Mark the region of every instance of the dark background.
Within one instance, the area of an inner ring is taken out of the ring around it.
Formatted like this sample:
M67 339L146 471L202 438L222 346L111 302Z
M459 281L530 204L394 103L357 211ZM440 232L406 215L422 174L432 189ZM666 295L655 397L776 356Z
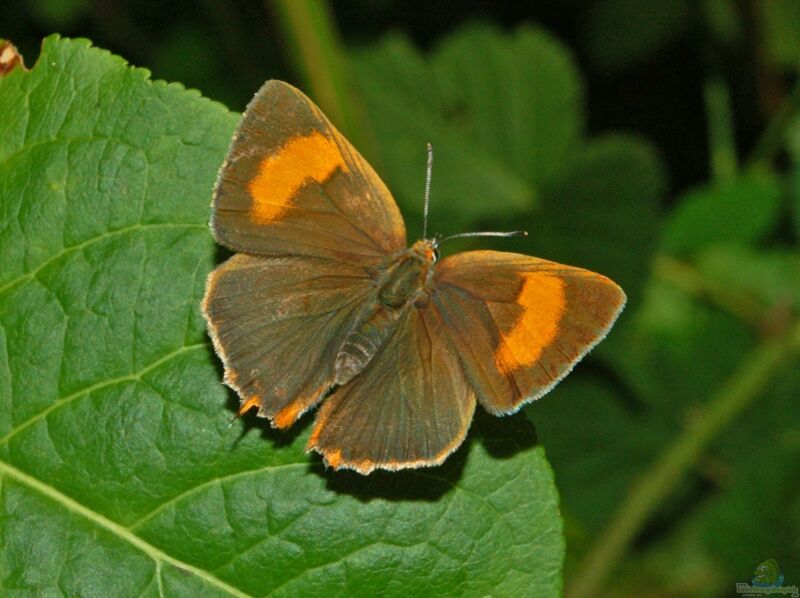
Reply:
M736 22L726 32L711 33L707 22L710 2L641 2L632 18L619 12L619 21L609 20L608 12L637 3L555 0L526 3L498 3L487 1L463 1L423 2L340 0L330 3L345 46L366 46L389 31L405 31L422 49L429 49L444 35L467 23L486 20L510 29L519 23L535 22L553 33L573 51L586 81L589 131L623 129L641 132L662 148L672 177L672 189L680 189L703 180L707 168L706 131L701 85L711 71L728 80L736 115L736 142L743 151L750 149L770 113L775 110L790 80L763 60L762 25L757 2L727 2ZM63 0L48 2L8 2L0 15L0 28L4 36L14 41L31 64L42 37L56 30L64 36L81 36L128 59L133 64L151 69L155 78L180 81L240 111L267 75L296 82L280 25L268 3L246 0L224 3L211 0L170 2Z

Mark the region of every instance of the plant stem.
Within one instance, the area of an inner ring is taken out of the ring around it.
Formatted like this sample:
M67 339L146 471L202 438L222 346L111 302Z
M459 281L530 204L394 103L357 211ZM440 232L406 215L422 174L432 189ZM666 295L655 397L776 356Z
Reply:
M354 99L348 85L347 64L345 55L329 5L325 0L270 0L269 4L282 23L289 45L289 53L300 75L308 87L309 94L320 105L331 120L358 148L365 152L366 136L361 125L363 119L359 118L358 104Z
M741 319L751 327L758 328L763 322L765 307L752 297L745 294L732 291L728 288L710 281L692 265L665 254L657 254L653 263L654 273L661 279L669 282L693 297L707 300Z
M713 78L705 84L704 94L709 133L710 166L713 179L717 181L728 180L736 176L738 165L735 144L729 93L726 84L719 78Z
M753 350L701 413L697 415L676 440L630 489L628 496L587 554L566 593L569 598L602 595L605 581L655 511L676 487L709 444L728 424L760 395L769 381L789 357L800 350L800 322L795 322L785 334L764 341Z
M768 168L770 162L783 144L786 134L791 128L791 124L800 111L800 82L797 82L780 108L775 114L762 134L747 161L747 168L753 170Z

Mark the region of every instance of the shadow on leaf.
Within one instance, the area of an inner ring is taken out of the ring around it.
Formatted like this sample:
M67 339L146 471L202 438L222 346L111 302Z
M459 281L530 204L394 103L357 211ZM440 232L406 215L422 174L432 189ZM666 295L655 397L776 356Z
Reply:
M258 417L257 410L253 409L239 417L235 416L240 407L240 400L236 392L226 387L228 399L227 408L232 414L232 421L240 420L243 424L238 438L234 446L247 436L251 430L258 429L263 440L267 441L277 449L294 444L298 437L302 435L312 423L313 418L306 414L297 422L288 429L278 429L273 427L266 418Z
M308 470L324 478L328 489L338 493L350 495L363 502L379 499L398 501L436 501L457 484L466 473L468 460L473 458L472 469L477 469L494 466L496 460L507 460L522 452L533 448L538 442L534 427L522 412L502 419L495 417L477 409L472 427L465 442L439 466L434 467L396 471L377 470L366 476L349 470L334 470L323 466L320 456L316 455ZM488 455L482 454L479 443Z

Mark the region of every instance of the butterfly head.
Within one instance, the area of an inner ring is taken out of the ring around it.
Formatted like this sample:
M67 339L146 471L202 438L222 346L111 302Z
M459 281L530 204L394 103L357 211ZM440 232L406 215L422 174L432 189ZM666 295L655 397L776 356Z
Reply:
M431 264L435 263L439 258L438 244L439 240L436 238L431 239L420 239L413 244L410 251L422 261Z

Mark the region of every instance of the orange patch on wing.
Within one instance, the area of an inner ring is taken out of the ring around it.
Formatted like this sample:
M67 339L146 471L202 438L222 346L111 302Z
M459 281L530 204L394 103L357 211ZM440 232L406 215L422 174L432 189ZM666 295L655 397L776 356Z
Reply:
M325 455L325 459L328 465L334 468L338 468L342 462L342 454L340 448L328 454Z
M335 142L318 130L307 135L290 138L277 152L267 157L260 163L257 175L248 183L248 190L253 201L251 217L254 222L265 223L279 219L286 210L302 185L309 179L321 183L330 178L337 168L347 171L348 169Z
M283 429L290 427L304 411L315 403L323 392L327 389L327 385L323 385L313 390L306 395L294 399L279 411L272 419L272 423L276 428Z
M284 429L289 427L295 422L299 415L302 407L302 404L298 402L292 402L277 413L273 419L274 426L280 429Z
M245 401L241 406L237 414L237 417L241 417L243 415L253 407L259 407L261 404L261 396L255 395Z
M317 448L316 443L321 433L321 427L319 424L319 422L321 415L318 414L310 437L307 443L306 448L306 452Z
M555 275L538 272L522 274L523 282L520 292L515 302L524 309L509 330L501 330L501 339L494 355L495 363L500 371L509 373L518 368L530 366L539 359L543 351L554 339L558 333L560 321L566 307L566 300L563 281Z

